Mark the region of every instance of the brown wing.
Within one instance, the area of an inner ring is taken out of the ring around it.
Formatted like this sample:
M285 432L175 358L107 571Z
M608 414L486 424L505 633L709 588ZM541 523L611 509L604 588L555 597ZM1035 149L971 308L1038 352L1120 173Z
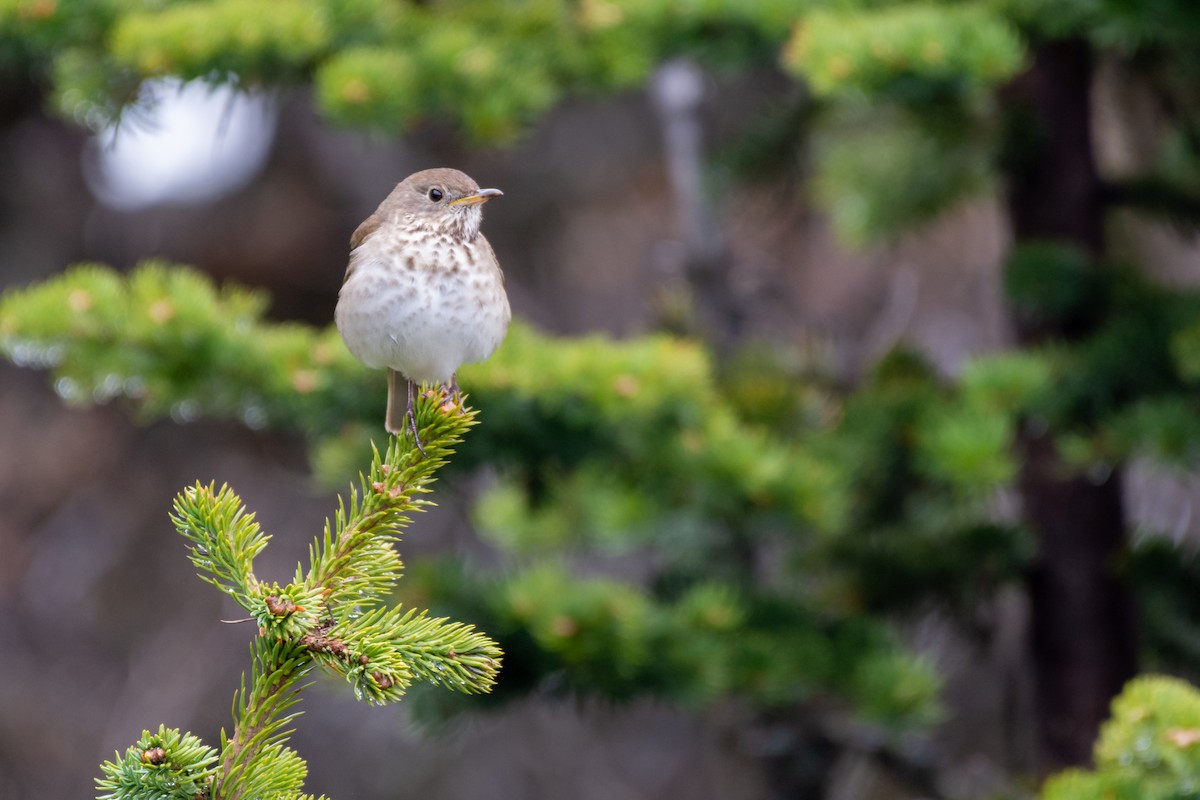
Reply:
M351 250L355 249L359 246L373 233L383 224L382 219L375 214L371 214L359 225L353 233L350 239L350 244Z
M356 229L353 233L350 239L350 245L351 251L356 249L372 234L383 224L382 219L374 214L372 214L365 219ZM345 274L343 284L350 278L353 272L355 264L352 258Z

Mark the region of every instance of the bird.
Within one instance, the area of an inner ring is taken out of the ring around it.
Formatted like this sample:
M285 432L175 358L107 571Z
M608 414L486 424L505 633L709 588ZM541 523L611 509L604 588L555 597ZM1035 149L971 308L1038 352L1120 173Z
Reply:
M456 374L462 363L485 361L503 341L512 317L503 273L492 248L480 230L483 204L503 194L499 189L481 188L471 177L456 169L436 168L416 172L400 182L351 236L349 261L335 311L335 323L350 353L368 367L387 370L388 399L384 426L391 435L401 434L405 422L423 454L414 412L416 384L433 383L457 402L461 399Z

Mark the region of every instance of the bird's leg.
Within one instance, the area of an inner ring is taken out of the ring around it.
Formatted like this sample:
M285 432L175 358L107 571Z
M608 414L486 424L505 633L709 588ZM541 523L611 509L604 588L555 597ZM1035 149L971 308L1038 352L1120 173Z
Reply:
M456 406L461 405L461 391L457 381L457 373L452 373L449 388L450 396Z
M406 414L415 445L424 457L428 455L423 446L419 437L415 416L415 382L406 376L407 390L407 409Z

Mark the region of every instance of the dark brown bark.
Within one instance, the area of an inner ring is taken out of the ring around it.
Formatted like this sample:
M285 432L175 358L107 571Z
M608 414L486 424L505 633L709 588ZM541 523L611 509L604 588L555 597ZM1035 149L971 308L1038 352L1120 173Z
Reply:
M1073 243L1098 256L1104 247L1100 181L1097 173L1091 133L1091 107L1090 96L1093 73L1092 56L1087 42L1061 40L1036 47L1034 64L1009 89L1005 97L1017 121L1013 130L1019 130L1018 141L1010 145L1012 156L1008 169L1010 217L1016 241L1055 239Z
M1096 482L1083 477L1064 477L1065 467L1057 457L1051 437L1023 434L1021 443L1024 463L1020 479L1025 518L1038 534L1038 557L1030 578L1033 656L1036 676L1037 719L1040 766L1046 771L1089 762L1099 725L1108 715L1110 701L1137 669L1131 596L1114 574L1116 562L1125 548L1125 526L1118 471Z
M1037 434L1024 430L1020 443L1023 464L1019 483L1026 521L1038 536L1037 561L1030 580L1033 657L1036 680L1038 742L1042 770L1089 762L1099 725L1106 717L1111 699L1137 668L1132 596L1115 575L1116 562L1126 547L1126 525L1118 471L1097 480L1071 472L1059 460L1053 442L1053 431ZM1024 146L1009 163L1009 210L1016 246L1041 239L1071 243L1097 258L1103 254L1103 208L1091 137L1092 54L1086 41L1044 43L1035 49L1033 66L1005 95ZM1068 332L1017 327L1023 345L1068 336Z

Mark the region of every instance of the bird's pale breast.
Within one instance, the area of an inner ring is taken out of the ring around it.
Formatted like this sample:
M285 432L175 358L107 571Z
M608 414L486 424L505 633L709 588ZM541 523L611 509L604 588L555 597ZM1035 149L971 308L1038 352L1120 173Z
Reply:
M428 231L405 231L390 227L377 231L352 252L349 276L341 290L335 316L340 333L353 354L371 368L389 367L416 381L447 383L462 363L480 361L488 357L503 340L511 316L500 268L486 239L480 234L469 242Z

